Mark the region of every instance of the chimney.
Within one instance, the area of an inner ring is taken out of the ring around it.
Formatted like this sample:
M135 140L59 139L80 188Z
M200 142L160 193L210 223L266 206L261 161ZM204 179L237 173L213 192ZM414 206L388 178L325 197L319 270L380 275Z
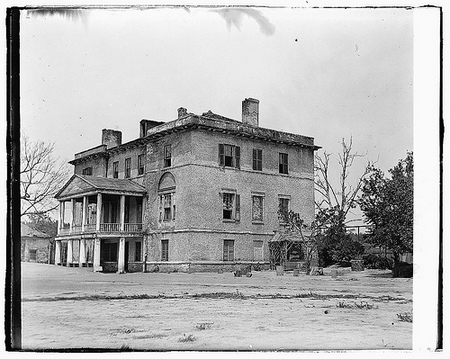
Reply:
M178 113L178 118L180 118L187 115L187 109L182 107L181 107L177 109Z
M102 132L102 145L106 145L107 149L121 145L122 139L122 133L123 132L110 129L103 129Z
M242 121L243 123L251 125L257 127L259 126L259 100L251 98L246 98L242 103Z

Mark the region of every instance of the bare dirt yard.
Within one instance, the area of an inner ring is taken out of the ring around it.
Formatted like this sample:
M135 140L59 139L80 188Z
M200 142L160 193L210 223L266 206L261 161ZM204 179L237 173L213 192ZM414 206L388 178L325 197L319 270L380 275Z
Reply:
M22 345L24 350L99 348L103 349L140 350L289 350L366 349L412 349L412 323L408 320L412 311L412 279L391 278L389 271L367 270L359 273L340 268L336 279L325 269L323 276L293 276L292 272L278 277L275 271L253 272L252 277L234 277L233 273L173 273L169 274L155 273L104 274L93 272L91 268L71 268L22 262Z

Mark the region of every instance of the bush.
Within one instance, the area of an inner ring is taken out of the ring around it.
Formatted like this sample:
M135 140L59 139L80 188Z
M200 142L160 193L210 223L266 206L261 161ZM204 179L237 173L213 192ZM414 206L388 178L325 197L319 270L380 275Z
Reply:
M358 242L352 240L347 236L342 238L339 242L335 244L331 251L332 255L332 259L337 263L344 265L350 266L350 260L354 259L361 255L364 251L364 246Z
M413 277L413 264L411 264L404 262L400 262L393 268L392 272L392 276L395 278L409 278Z
M392 269L393 267L393 260L389 258L387 258L383 256L371 254L368 254L363 256L364 264L365 268L372 269Z

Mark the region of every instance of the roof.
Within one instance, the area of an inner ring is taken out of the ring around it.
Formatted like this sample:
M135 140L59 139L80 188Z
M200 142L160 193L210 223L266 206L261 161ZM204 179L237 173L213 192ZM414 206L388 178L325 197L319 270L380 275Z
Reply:
M130 147L140 146L146 142L154 140L173 132L184 131L188 129L195 128L205 129L245 137L303 147L317 150L322 147L314 145L314 138L306 136L251 125L216 114L210 110L199 115L190 113L171 121L162 123L149 129L145 137L141 137L114 147L107 149L105 145L101 145L81 152L76 154L75 159L68 162L74 164L93 156L104 156L108 157L110 153L125 150Z
M51 235L48 234L37 230L33 228L26 224L22 223L21 226L21 237L27 237L46 238L51 238Z
M231 134L244 137L255 138L263 140L310 148L314 150L320 149L319 146L314 145L314 139L311 137L255 126L221 116L209 111L200 115L190 114L179 119L174 120L152 128L148 130L146 138L151 139L161 137L171 132L183 130L190 128L198 128Z
M289 232L276 232L273 237L268 241L271 242L281 242L285 241L292 242L303 242L304 240L300 234L299 233ZM310 231L306 230L303 234L303 235L307 241L311 235Z
M86 194L92 194L102 192L135 195L144 195L146 192L146 188L133 181L128 179L107 178L103 177L86 176L74 174L58 193L54 197L58 199L66 198Z

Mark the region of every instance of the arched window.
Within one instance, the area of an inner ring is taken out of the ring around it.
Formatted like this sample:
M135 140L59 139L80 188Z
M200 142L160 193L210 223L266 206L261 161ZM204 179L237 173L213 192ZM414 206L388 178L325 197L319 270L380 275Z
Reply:
M170 172L166 172L161 176L158 187L159 214L159 222L170 222L175 220L176 207L175 204L175 198L176 184L174 176Z

